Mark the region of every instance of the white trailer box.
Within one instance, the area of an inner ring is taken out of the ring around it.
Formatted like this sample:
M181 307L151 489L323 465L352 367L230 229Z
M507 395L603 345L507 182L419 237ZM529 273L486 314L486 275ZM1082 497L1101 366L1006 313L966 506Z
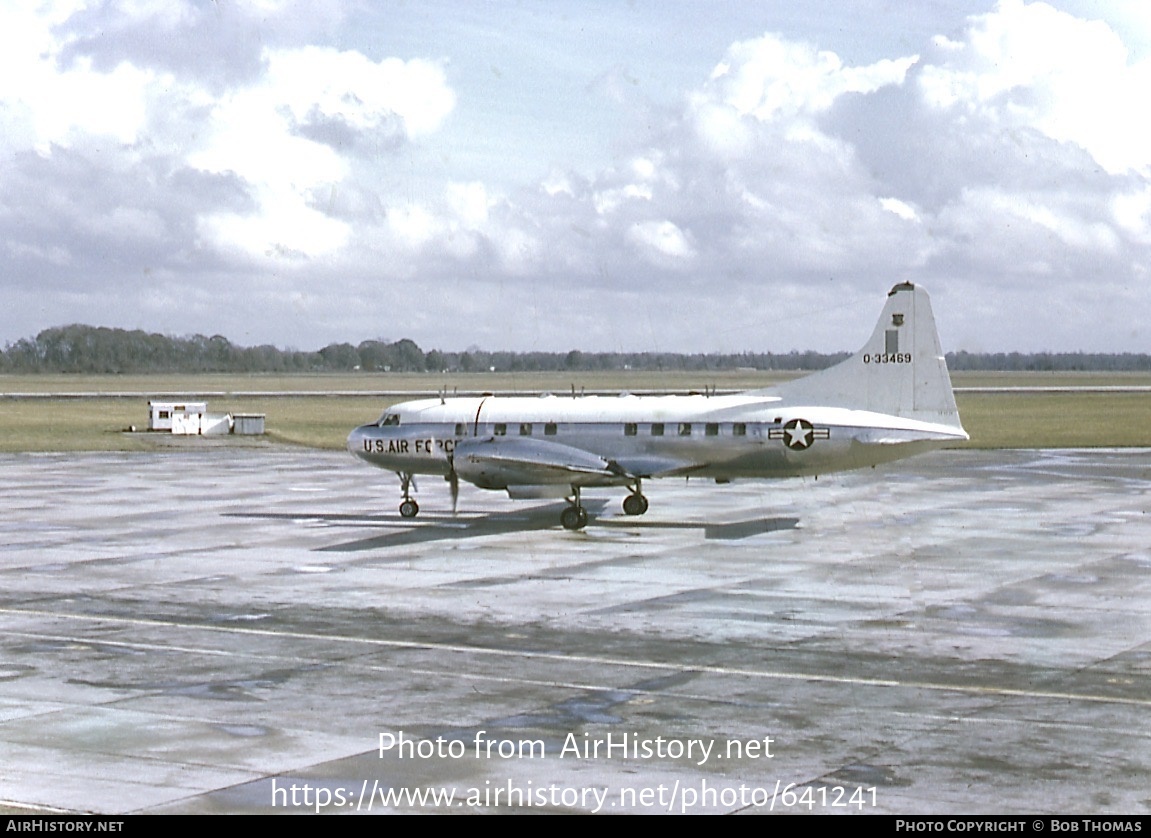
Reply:
M228 414L206 414L201 415L200 422L200 433L203 435L226 435L231 433L232 429L232 417Z
M195 413L177 413L172 416L172 422L171 433L178 435L199 435L201 428L201 414Z

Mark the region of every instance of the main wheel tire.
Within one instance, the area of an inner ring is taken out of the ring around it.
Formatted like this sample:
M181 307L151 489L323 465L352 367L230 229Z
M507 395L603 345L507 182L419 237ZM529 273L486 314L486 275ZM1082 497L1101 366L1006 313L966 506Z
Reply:
M410 498L402 501L399 507L399 511L402 517L408 519L414 518L418 515L419 507L416 501Z
M587 512L581 508L583 507L567 506L561 514L561 523L564 528L570 530L578 530L586 526L587 520Z
M648 501L645 496L638 494L631 494L624 498L623 503L623 509L626 514L632 516L643 515L648 509Z

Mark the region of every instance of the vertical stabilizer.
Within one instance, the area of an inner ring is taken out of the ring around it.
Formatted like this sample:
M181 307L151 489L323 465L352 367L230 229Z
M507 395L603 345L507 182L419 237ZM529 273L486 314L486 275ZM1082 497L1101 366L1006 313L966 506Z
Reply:
M791 403L865 410L951 426L962 429L944 356L940 344L928 294L911 283L902 283L892 287L876 327L864 347L848 359L835 366L801 379L771 388L767 391Z

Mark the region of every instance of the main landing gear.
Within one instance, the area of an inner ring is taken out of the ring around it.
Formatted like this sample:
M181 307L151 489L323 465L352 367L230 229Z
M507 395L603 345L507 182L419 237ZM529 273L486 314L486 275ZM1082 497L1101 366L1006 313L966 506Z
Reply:
M581 503L579 487L573 487L573 496L569 499L569 504L561 514L561 524L566 529L575 531L585 528L588 522L588 513ZM642 494L640 482L638 480L632 488L632 492L623 501L623 511L630 516L636 516L643 515L648 510L649 504L647 498Z
M415 518L419 512L419 505L414 499L410 497L410 488L414 487L413 474L400 472L399 474L401 481L401 487L403 495L403 499L399 507L400 516L407 519Z
M632 490L631 494L624 498L622 506L625 513L630 516L637 516L645 514L649 506L647 498L642 493L641 481L637 480Z
M580 496L580 488L573 486L573 496L570 500L570 505L564 509L561 515L561 523L564 528L572 531L583 529L588 524L588 515L586 510L582 506Z

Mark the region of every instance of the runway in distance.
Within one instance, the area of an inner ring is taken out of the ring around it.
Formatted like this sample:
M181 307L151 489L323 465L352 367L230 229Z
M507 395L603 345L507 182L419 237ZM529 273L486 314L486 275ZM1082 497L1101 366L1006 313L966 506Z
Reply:
M483 489L506 490L510 498L567 498L560 523L569 530L581 529L589 522L580 491L589 487L627 487L622 509L629 515L642 515L649 509L642 482L653 477L701 477L723 483L746 478L779 478L822 474L877 465L969 439L959 416L927 292L909 282L893 286L874 331L862 349L842 363L792 382L731 395L617 396L460 397L414 400L390 406L376 423L355 428L348 437L348 451L371 464L397 473L401 482L400 516L413 519L420 510L412 495L414 475L440 475L450 482L454 509L461 479Z

